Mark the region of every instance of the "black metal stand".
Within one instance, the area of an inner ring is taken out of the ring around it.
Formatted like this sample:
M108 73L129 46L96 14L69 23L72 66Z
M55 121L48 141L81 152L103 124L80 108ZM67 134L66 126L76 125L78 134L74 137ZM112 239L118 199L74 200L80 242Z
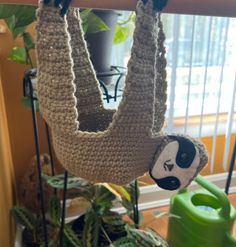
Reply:
M34 89L30 79L30 77L34 75L35 71L28 71L25 76L24 81L24 96L27 91L29 93L31 105L32 114L33 126L34 135L36 152L37 161L37 165L39 184L39 192L41 205L41 209L43 228L43 232L45 245L46 247L48 246L48 242L47 225L46 218L45 205L43 185L42 173L42 169L40 159L40 152L39 137L37 121L36 109L36 105L35 104L37 100L37 99L34 94Z
M40 149L38 128L37 121L37 105L36 107L37 102L36 85L34 84L32 79L37 77L37 73L36 69L31 69L26 72L23 81L23 93L25 97L29 98L32 112L32 119L34 135L36 153L37 161L37 167L39 183L39 190L41 206L41 213L42 217L43 231L45 247L48 247L48 237L46 216L45 203L42 174L42 169L40 159ZM100 85L103 90L103 93L105 97L104 99L109 103L111 99L117 100L118 95L117 93L119 84L121 80L125 75L125 68L116 66L112 66L112 73L101 73L97 75ZM60 247L63 247L64 237L64 231L66 211L67 184L68 178L68 172L65 172L64 179L64 188L63 193L62 212L61 218L60 237ZM47 124L45 122L46 136L47 134L48 151L50 156L51 164L51 170L52 176L55 175L55 168L53 155L50 134L49 129ZM117 79L114 88L114 94L112 95L110 94L106 84L103 82L103 78L107 77L117 77ZM56 195L56 189L55 192Z
M231 185L232 176L235 165L236 149L236 140L234 143L233 153L231 158L229 170L228 175L227 182L226 180L225 193L227 194L229 193L230 183Z
M115 103L117 101L118 93L118 87L122 78L125 76L126 72L126 68L119 66L112 66L111 68L111 72L98 73L97 76L98 79L101 87L103 91L105 98L104 98L109 104L111 99L114 99ZM110 78L108 77L117 77L117 79L114 88L114 94L112 95L109 94L109 91L107 87L108 85L104 82L106 78Z
M65 172L64 177L64 181L63 198L63 202L62 209L61 220L60 237L60 247L63 247L64 233L65 220L66 212L66 206L67 190L68 174L68 172Z

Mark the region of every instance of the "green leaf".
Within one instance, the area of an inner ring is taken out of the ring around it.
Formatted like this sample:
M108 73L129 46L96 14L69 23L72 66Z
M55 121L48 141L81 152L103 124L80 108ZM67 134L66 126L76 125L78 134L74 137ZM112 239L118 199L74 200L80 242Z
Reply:
M33 214L26 209L21 207L16 207L18 206L14 207L10 210L10 211L12 215L18 223L25 227L26 227L26 229L33 231L35 229L37 222L37 221Z
M0 4L0 19L4 19L8 18L12 16L19 11L19 7L20 7L19 5L5 4Z
M83 247L99 247L98 242L100 233L101 225L101 221L93 210L90 210L86 213L85 218L85 222L84 226L82 239L83 241Z
M82 243L81 242L78 238L73 230L67 225L65 225L64 230L64 235L66 239L69 243L69 246L74 247L82 247Z
M25 32L26 28L26 26L22 26L24 27L17 27L12 30L13 39L15 39L19 36L20 36Z
M116 196L109 190L104 186L103 185L99 185L98 187L97 185L97 191L95 200L95 204L96 204L104 208L108 209L112 207L112 201L116 199Z
M130 194L132 204L135 204L135 201L136 195L138 199L140 195L140 192L139 185L136 192L135 185L135 181L134 181L129 184L123 187L127 190L126 191Z
M86 19L87 19L89 15L92 10L93 9L86 9L80 12L80 16L82 21L86 21Z
M29 34L31 33L25 32L24 32L22 36L23 36L24 44L25 46L28 50L36 48L35 47L35 45L31 35Z
M108 26L106 24L102 19L92 12L90 12L85 19L85 25L87 25L87 27L86 34L91 33L95 33L103 31L107 31L110 30Z
M56 241L54 240L49 240L48 246L47 247L57 247L58 246ZM46 247L46 244L44 243L43 243L39 246L42 247Z
M29 97L22 97L21 102L25 107L30 108L31 108L31 101ZM39 105L38 101L35 101L36 111L39 111Z
M117 23L114 37L113 43L114 41L114 44L118 44L123 42L127 40L130 37L131 31L129 28L130 27L124 26L122 26L118 24Z
M14 15L12 16L11 16L5 19L5 21L10 31L13 32L13 31L15 27L15 20L16 22L15 17Z
M162 243L161 243L160 239L155 236L154 236L152 232L136 229L131 227L127 225L126 230L127 228L128 236L130 237L136 240L136 241L140 246L145 247L154 247L152 246L158 247L162 247Z
M114 245L110 245L110 247L137 247L137 244L134 239L128 237L125 237L121 238L112 243Z
M27 60L27 54L25 48L18 47L14 47L11 52L8 58L11 61L22 64L29 64L29 62Z
M164 240L158 233L153 230L149 228L148 229L147 231L152 234L153 237L161 243L161 247L169 247L169 243L168 245L167 241Z
M77 177L74 176L70 174L68 176L68 180L67 187L70 191L70 189L76 189L72 191L67 192L74 197L82 197L89 201L90 201L93 199L94 195L94 190L95 188L91 183L84 179ZM63 189L64 187L64 174L62 174L54 176L48 176L44 174L42 175L47 184L48 184L52 187L58 189Z
M19 6L19 8L15 14L16 22L15 28L21 27L23 27L27 26L35 21L36 21L36 11L37 7L35 6L25 5L21 5L23 6Z
M26 28L27 27L19 27L17 28L15 27L16 23L16 19L14 15L10 17L5 19L5 21L8 27L12 34L14 39L16 39L18 36L23 34Z
M122 217L119 213L115 212L113 212L109 211L109 213L103 216L102 217L103 222L110 225L117 226L124 225L125 223L122 218Z
M74 189L87 188L92 185L86 180L69 174L68 177L68 181L67 188L70 189ZM43 177L49 185L53 187L53 188L62 189L64 188L64 174L62 174L54 176L48 176L44 174L43 173Z
M27 26L36 20L36 16L35 15L36 11L36 7L32 6L25 5L0 5L0 19L4 19L7 24L7 25L12 33L14 39L18 36L22 34L25 30Z
M109 190L116 196L120 199L124 198L125 199L128 201L131 201L131 199L130 195L126 189L125 188L125 187L117 185L110 183L103 183L103 187L104 186Z
M53 223L56 225L60 226L61 210L61 208L60 199L55 196L51 198L50 197L49 204L49 214L51 218Z
M80 15L82 22L82 26L84 33L87 33L88 27L88 22L87 20L89 15L92 10L93 9L87 9L83 10L81 13L80 11Z

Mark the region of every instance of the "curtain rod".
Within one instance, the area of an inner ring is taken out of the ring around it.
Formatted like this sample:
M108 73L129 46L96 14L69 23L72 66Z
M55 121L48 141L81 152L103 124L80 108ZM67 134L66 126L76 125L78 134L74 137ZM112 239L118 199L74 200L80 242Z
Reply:
M197 15L222 16L232 17L236 17L236 0L170 0L167 6L163 12L168 13L184 14ZM103 9L129 10L135 10L137 0L72 0L72 6L84 8ZM37 5L39 0L0 0L0 4L14 4Z

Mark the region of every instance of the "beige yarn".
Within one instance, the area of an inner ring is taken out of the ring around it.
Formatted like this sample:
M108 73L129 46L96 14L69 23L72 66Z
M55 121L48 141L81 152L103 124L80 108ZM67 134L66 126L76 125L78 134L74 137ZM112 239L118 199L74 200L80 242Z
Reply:
M163 43L165 38L159 14L153 11L152 0L145 4L139 0L137 6L137 16L134 40L129 63L125 89L122 100L117 111L106 110L103 106L101 94L94 70L90 61L83 35L78 10L70 10L66 17L62 18L59 14L60 10L52 6L46 6L40 5L37 15L38 16L37 31L38 79L38 95L41 113L51 128L54 148L58 159L69 172L80 177L97 182L110 182L118 184L125 184L146 173L149 169L157 149L163 142L162 130L166 108L166 66L165 51Z

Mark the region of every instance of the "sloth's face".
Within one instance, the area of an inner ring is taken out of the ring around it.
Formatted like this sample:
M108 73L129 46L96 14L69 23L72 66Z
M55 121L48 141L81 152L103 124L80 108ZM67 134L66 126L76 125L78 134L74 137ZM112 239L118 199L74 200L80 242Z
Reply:
M189 140L183 137L178 137L177 140L169 142L157 158L154 165L150 171L151 176L157 184L160 187L167 190L174 190L181 189L187 186L192 179L196 176L197 168L199 167L200 159L199 154L193 143Z

